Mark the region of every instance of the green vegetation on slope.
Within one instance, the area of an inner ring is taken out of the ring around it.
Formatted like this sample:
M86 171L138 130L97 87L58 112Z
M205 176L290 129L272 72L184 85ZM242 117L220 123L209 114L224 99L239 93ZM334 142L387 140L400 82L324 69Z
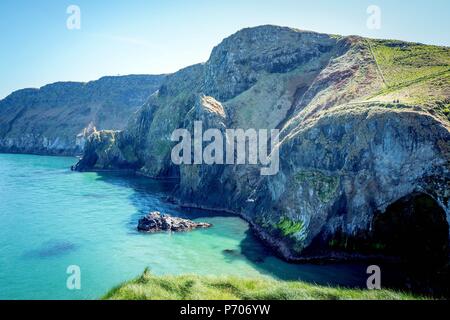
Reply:
M381 69L389 87L396 86L415 81L421 79L439 75L450 70L450 49L445 47L441 47L396 41L388 40L379 40L370 42L377 61Z
M414 104L437 103L440 105L448 105L450 86L450 48L427 45L391 40L368 40L375 59L385 81L386 87L373 98L376 100L398 100L401 102Z
M282 217L277 225L277 228L281 230L284 236L289 236L297 233L302 231L304 228L304 224L302 221L298 222L293 221L286 217Z
M171 276L154 276L147 269L139 278L125 283L113 289L105 295L103 299L124 300L334 300L338 299L345 300L355 299L360 300L401 300L416 299L418 298L408 294L386 290L371 290L351 289L336 287L327 287L309 284L297 281L278 281L267 278L242 278L229 276L213 277L193 275Z

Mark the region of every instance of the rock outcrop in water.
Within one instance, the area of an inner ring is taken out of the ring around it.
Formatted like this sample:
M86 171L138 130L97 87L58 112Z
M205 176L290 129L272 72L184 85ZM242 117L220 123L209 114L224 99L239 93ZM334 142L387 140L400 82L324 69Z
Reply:
M82 153L87 137L97 129L112 129L117 130L124 129L131 114L137 110L160 85L165 76L140 75L131 76L106 77L88 83L66 82L54 83L38 89L26 89L17 91L0 101L0 152L64 155L74 155Z
M360 240L381 248L372 231L378 217L399 199L415 194L428 194L442 210L443 219L447 232L450 219L450 48L411 43L329 35L273 26L263 26L242 30L226 39L212 51L210 59L204 64L194 65L167 77L159 89L132 118L125 130L118 132L97 132L89 137L83 159L77 165L77 170L132 169L144 175L157 178L176 177L180 180L173 196L182 205L234 212L246 218L261 237L287 259L294 260L341 257L358 249L348 245ZM281 129L276 151L280 153L280 173L262 178L258 165L174 165L171 160L171 150L175 143L170 140L171 133L178 128L191 129L195 120L202 121L204 129L213 128L223 131L229 128Z
M139 221L137 229L143 232L150 232L169 231L178 232L189 231L194 229L203 228L208 228L212 226L211 224L207 223L200 223L194 222L190 220L169 216L171 215L162 214L159 212L152 212L148 214L148 215L141 219Z

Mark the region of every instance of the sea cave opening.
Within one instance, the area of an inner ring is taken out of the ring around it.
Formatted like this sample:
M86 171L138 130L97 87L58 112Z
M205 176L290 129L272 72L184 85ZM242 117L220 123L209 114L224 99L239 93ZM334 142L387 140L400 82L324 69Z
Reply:
M378 247L387 255L399 257L404 263L417 268L423 268L430 269L442 266L448 264L449 258L449 224L444 210L435 199L428 195L423 193L413 193L389 205L384 213L376 215L373 222L373 230L374 240Z

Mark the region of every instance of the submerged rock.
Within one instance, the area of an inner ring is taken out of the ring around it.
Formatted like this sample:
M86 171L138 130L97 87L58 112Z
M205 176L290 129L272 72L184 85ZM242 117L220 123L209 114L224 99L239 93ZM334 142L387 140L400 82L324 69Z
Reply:
M24 254L24 257L31 258L46 258L64 255L76 250L78 248L77 245L69 241L61 240L63 241L56 240L52 240L42 244L41 246L35 249L28 251Z
M199 223L186 219L175 217L168 215L162 214L159 212L151 212L146 216L139 220L138 226L138 230L144 232L172 231L176 232L187 231L199 228L207 228L213 226L208 223Z

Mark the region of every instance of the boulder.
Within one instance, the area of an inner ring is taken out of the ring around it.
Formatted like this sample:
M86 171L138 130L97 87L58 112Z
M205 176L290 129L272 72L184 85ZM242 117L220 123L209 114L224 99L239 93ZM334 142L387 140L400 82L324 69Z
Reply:
M199 223L186 219L179 218L164 214L155 211L150 213L139 221L137 229L143 232L151 232L170 231L177 232L188 231L199 228L207 228L212 226L211 224L203 222Z

